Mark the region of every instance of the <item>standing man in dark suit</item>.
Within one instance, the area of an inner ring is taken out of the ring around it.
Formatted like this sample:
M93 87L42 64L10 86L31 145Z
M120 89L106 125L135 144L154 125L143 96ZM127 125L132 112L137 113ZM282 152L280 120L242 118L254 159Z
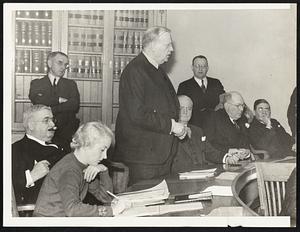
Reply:
M43 105L33 105L23 113L23 122L25 129L25 136L20 140L16 142L12 145L12 179L17 205L28 204L35 204L40 189L44 178L50 170L48 169L52 166L67 153L62 148L55 144L48 144L54 136L55 127L52 111L51 113L51 108Z
M199 55L194 57L192 61L192 68L194 75L192 78L180 83L177 94L180 95L185 95L191 98L194 104L193 109L192 117L189 123L197 126L202 127L204 122L208 116L209 110L214 110L216 106L219 102L219 95L225 92L220 80L206 76L209 69L208 62L206 56Z
M179 115L179 104L174 87L167 75L160 65L168 61L173 49L170 30L164 27L154 27L148 29L145 33L143 39L143 51L126 66L121 76L119 91L119 111L116 123L116 144L115 159L122 161L129 167L130 178L129 185L141 180L162 177L170 173L171 164L177 148L178 142L178 138L183 139L187 132L187 128L182 123L178 123Z
M58 128L53 139L53 141L61 144L69 153L70 149L69 143L70 144L72 136L79 126L79 121L76 117L76 113L78 113L80 100L79 93L76 83L72 80L63 78L65 71L68 67L69 63L67 55L61 52L57 51L49 54L47 59L48 69L49 70L48 75L40 79L36 79L31 81L29 96L29 98L33 104L41 104L52 107L51 108L57 123Z
M224 104L223 108L213 112L203 126L204 131L209 143L216 149L220 151L220 153L213 153L210 157L206 155L206 159L212 162L217 163L221 163L234 164L241 160L248 158L252 155L249 149L248 132L249 125L247 119L243 113L245 105L244 101L241 95L237 92L229 92L224 94Z

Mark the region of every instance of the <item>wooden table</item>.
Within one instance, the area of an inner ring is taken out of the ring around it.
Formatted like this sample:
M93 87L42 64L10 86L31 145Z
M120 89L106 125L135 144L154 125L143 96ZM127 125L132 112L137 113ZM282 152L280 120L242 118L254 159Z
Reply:
M202 191L206 188L213 185L226 186L231 186L233 181L234 180L222 180L214 178L225 171L241 173L248 168L255 165L247 161L240 164L243 166L232 167L225 165L205 166L198 169L204 169L217 168L215 177L210 178L203 180L204 179L186 180L179 180L178 174L174 174L169 176L165 178L170 192L170 199L174 198L175 195L188 194L197 192ZM210 201L202 201L203 209L199 210L188 211L178 212L174 212L162 215L160 216L200 216L207 215L214 209L221 207L227 207L240 206L237 200L232 196L213 196L213 199ZM152 187L160 183L164 179L156 179L154 180L147 180L141 181L133 185L129 189L129 191L133 191L140 190ZM223 216L228 216L227 214Z

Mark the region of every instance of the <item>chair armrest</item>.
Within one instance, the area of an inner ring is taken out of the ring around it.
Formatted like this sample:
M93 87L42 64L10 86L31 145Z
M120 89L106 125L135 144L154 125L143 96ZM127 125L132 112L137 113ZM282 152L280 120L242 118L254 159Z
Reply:
M250 143L250 149L253 154L256 158L263 159L269 159L270 157L269 153L265 150L254 149L254 148Z

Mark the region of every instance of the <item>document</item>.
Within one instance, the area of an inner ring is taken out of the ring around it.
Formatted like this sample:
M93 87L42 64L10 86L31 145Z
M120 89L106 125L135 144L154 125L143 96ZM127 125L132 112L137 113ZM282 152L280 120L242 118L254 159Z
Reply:
M213 196L233 196L232 189L231 191L231 186L210 186L208 187L204 190L202 191L206 192L211 191Z
M239 175L239 173L235 172L223 172L219 175L215 177L217 178L214 179L225 180L234 180L237 175Z
M209 177L213 177L215 173L216 169L217 168L212 168L214 169L199 170L195 170L187 172L179 173L179 178L180 180L191 179L204 179Z
M143 216L160 215L172 212L188 211L195 210L199 210L203 209L203 206L201 202L191 202L191 203L171 204L152 206L139 206L131 208L118 215L117 216L117 217L130 216Z
M170 193L166 182L164 179L161 183L151 188L143 190L130 192L123 193L117 194L118 198L124 200L129 201L131 202L133 207L136 206L141 206L151 204L160 203L164 200L168 198Z

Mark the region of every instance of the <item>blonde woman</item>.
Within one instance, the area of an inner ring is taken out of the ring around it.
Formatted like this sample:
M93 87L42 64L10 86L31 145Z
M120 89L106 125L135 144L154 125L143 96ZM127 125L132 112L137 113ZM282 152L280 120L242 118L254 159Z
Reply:
M98 164L101 160L107 158L107 150L114 141L114 136L111 130L106 126L100 122L89 122L79 127L72 139L71 146L74 150L58 162L51 170L45 180L39 194L34 213L34 216L54 216L58 217L69 216L113 216L122 212L126 207L125 202L111 198L106 191L112 191L112 183L107 169L104 165ZM89 205L82 202L88 191L94 195L104 205ZM99 171L99 178L94 178ZM87 172L88 169L93 169L93 172ZM91 179L94 179L90 182L87 182ZM88 177L86 173L90 173Z

